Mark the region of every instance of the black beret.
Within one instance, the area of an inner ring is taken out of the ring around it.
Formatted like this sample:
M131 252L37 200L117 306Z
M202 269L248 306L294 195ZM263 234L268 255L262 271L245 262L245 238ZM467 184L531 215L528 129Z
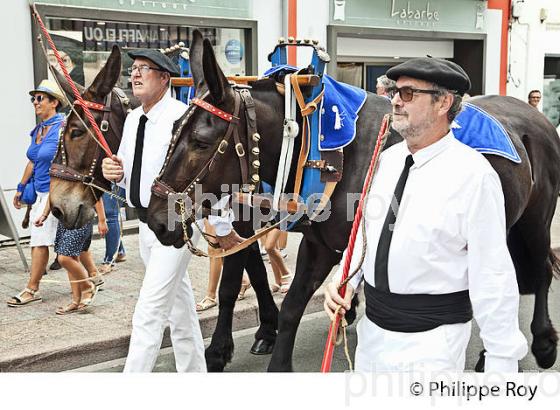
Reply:
M454 62L437 58L424 57L411 59L389 69L386 74L389 78L396 81L399 77L404 76L427 81L457 92L461 96L470 89L471 85L470 79L464 69Z
M173 77L180 77L180 68L178 64L172 61L169 57L158 50L154 49L138 49L136 50L132 50L127 53L132 59L141 58L147 59L151 61L158 67L164 71L168 72Z

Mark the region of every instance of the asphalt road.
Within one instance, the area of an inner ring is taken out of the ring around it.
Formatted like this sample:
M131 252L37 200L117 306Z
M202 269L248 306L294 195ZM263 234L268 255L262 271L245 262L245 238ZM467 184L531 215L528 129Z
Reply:
M325 315L320 312L304 316L299 329L293 359L294 370L298 372L319 372L329 323ZM250 354L249 350L254 340L256 328L241 331L234 333L235 350L233 360L226 368L226 372L265 372L269 361L269 356L255 356ZM530 343L532 339L530 333L530 324L532 315L534 298L530 296L521 296L520 321L522 331L527 337ZM473 332L467 353L466 370L473 370L483 345L478 337L478 328L473 325ZM560 287L555 280L550 295L549 306L552 320L558 330L560 328L560 296L556 290ZM109 362L74 370L75 371L111 372L119 372L123 370L124 358ZM171 348L162 350L154 371L159 372L175 372L174 360ZM344 356L343 350L340 345L336 350L332 368L332 372L342 372L348 369L348 364ZM530 353L521 361L520 366L523 371L539 371L534 359ZM347 331L350 354L353 360L356 339L355 325L351 325ZM560 359L556 363L551 370L560 371ZM211 340L205 340L206 346Z

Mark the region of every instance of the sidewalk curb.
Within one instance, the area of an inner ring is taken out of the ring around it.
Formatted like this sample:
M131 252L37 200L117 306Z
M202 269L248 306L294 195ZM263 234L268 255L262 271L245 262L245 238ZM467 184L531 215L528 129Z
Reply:
M116 335L112 338L69 346L65 348L0 361L0 372L60 372L121 358L127 355L130 336L127 331L126 334ZM232 327L234 331L242 330L259 326L258 311L256 296L251 296L245 303L237 305L234 314ZM216 308L209 312L203 312L200 316L200 324L203 338L211 337L217 323L218 313ZM304 314L314 313L323 310L323 300L322 293L319 289L311 299ZM169 327L164 334L162 348L171 346L171 341L169 335ZM282 302L282 297L276 296L275 301L279 308Z

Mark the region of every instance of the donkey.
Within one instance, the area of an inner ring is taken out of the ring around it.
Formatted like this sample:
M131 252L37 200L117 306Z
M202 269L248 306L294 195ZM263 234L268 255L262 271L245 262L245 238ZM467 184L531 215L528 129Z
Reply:
M95 217L94 205L102 192L96 188L83 183L88 181L106 190L110 188L110 182L102 178L101 163L104 153L90 136L77 116L72 112L68 117L58 151L53 162L50 197L52 213L68 228L79 228ZM236 283L240 285L242 272L247 260L252 261L247 268L259 302L261 325L255 336L256 340L251 352L258 354L269 354L276 337L278 311L268 288L265 268L257 244L225 260L224 269L225 274L220 285L220 300L236 299L239 292L239 287L235 290ZM104 136L112 152L116 153L120 144L125 119L128 111L140 105L134 97L129 101L123 97L122 91L114 87L121 73L121 52L115 45L108 60L91 85L87 89L77 86L84 100L106 105L107 111L91 111L99 126L103 118L108 121L109 127ZM222 369L231 358L233 351L233 341L231 337L232 314L222 314L218 320L220 332L215 333L215 343L209 350L215 349L217 353L214 359L208 361L208 369ZM70 86L62 75L56 73L58 79L69 98L73 101L73 94ZM245 235L244 227L236 223L236 229ZM83 119L83 109L77 105L76 111ZM229 295L229 290L235 293ZM90 125L86 123L91 131Z
M101 170L101 161L105 154L87 131L93 131L85 116L81 106L74 106L78 115L86 121L87 130L73 111L69 114L51 170L50 199L52 212L67 229L80 228L95 217L94 207L102 192L98 189L84 183L91 183L106 190L110 190L110 182L103 178ZM134 98L130 100L126 97L123 91L115 87L121 73L121 52L115 44L105 65L100 71L87 89L76 84L78 90L84 100L100 104L106 108L102 111L89 108L99 126L104 119L108 127L104 135L112 153L116 153L120 144L125 119L129 110L139 106L139 102ZM70 101L74 103L74 95L69 84L63 76L55 71L57 78Z
M522 160L518 165L501 157L491 155L485 156L500 176L505 198L509 248L516 268L520 293L536 295L531 331L533 335L532 350L540 367L549 368L555 363L557 352L557 337L548 313L548 292L553 274L560 271L560 264L550 249L550 227L560 189L560 142L556 131L544 116L526 104L511 97L489 96L469 100L499 120L509 134ZM331 197L331 215L326 221L301 224L295 228L304 235L299 248L295 278L282 306L279 317L279 332L269 366L269 371L292 371L292 354L297 328L309 300L341 257L341 252L346 248L352 221L347 221L347 193L360 193L383 116L392 111L388 100L369 93L360 113L355 141L344 149L345 167L343 176ZM239 185L242 181L239 158L232 146L226 149L221 143L229 124L208 111L193 105L185 114L174 145L168 153L169 160L159 180L178 193L196 181L202 188L202 192L220 196L222 184ZM237 127L243 144L248 148L251 136L245 134L246 124L245 108L238 100L241 91L228 82L217 62L210 42L196 32L191 45L191 66L197 95L227 114L235 112L234 107L241 105ZM258 132L262 137L260 148L260 179L274 184L281 149L284 100L273 79L264 79L253 83L250 92L255 105ZM183 232L178 223L167 227L167 202L152 194L148 212L148 223L162 243L181 245ZM294 186L295 165L291 170L287 186ZM484 368L482 354L476 369ZM297 138L294 154L299 151L300 142ZM399 137L392 137L387 146L397 141ZM195 181L206 166L204 177Z

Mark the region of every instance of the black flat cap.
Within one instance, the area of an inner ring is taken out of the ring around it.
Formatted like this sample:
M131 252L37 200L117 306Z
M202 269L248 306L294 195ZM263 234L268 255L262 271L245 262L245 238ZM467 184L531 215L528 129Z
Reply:
M174 62L167 56L158 50L154 49L139 49L137 50L128 51L127 55L133 59L139 58L143 58L147 59L151 61L158 67L162 70L168 72L173 77L180 77L180 69L179 65Z
M405 76L427 81L457 92L461 96L470 89L471 85L470 79L464 69L454 62L437 58L424 57L420 58L415 58L393 67L388 70L386 74L389 78L396 81L400 76Z

